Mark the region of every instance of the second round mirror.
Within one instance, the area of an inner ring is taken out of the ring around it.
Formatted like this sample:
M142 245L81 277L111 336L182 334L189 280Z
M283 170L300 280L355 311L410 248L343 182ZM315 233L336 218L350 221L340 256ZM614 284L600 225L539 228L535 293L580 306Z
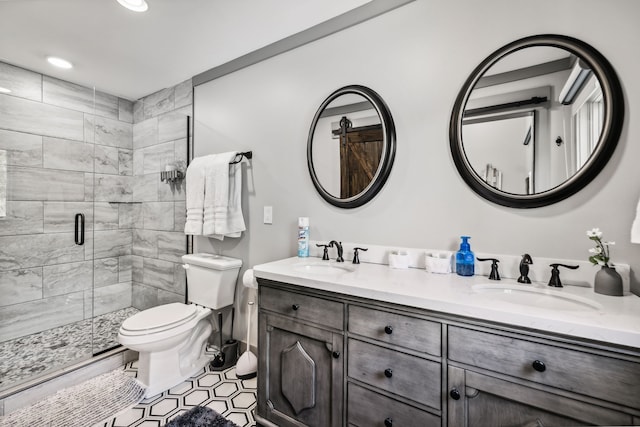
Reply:
M450 133L452 154L457 167L464 179L477 193L494 202L511 207L532 207L543 206L566 198L586 185L604 166L615 148L621 129L624 113L621 88L613 69L604 57L589 45L570 37L554 35L542 35L521 39L498 50L477 67L465 84L458 97L451 121Z

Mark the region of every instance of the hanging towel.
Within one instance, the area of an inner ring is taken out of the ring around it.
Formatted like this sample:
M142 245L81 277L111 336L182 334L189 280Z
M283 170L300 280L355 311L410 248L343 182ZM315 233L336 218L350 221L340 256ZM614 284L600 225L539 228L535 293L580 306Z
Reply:
M202 235L203 227L204 201L205 191L205 169L209 162L213 161L213 156L205 156L193 159L186 171L186 219L184 233L192 235Z
M209 236L222 240L224 236L233 237L240 237L241 231L245 231L240 205L241 180L238 184L238 179L241 179L240 164L229 164L236 157L237 151L217 154L214 160L207 169L205 179L205 189L203 235ZM239 216L241 224L237 224ZM229 220L233 221L230 225Z
M640 199L639 201L636 210L636 215L632 225L631 234L631 243L633 243L640 244Z
M242 212L241 203L242 173L241 163L229 165L228 197L226 206L222 205L216 205L214 212L214 229L215 233L212 237L223 240L224 236L238 238L241 236L241 232L246 230L246 228Z

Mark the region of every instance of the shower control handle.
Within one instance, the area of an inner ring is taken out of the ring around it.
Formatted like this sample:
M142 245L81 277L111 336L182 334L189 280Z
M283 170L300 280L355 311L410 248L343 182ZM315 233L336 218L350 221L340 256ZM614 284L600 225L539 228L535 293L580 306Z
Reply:
M297 311L300 307L300 305L298 304L294 304L291 306L292 310Z

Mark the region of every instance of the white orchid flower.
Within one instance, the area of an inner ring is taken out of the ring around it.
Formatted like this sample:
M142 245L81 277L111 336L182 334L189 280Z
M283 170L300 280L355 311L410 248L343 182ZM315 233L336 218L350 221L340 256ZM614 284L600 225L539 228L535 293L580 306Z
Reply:
M602 233L599 228L593 228L592 230L588 230L587 232L587 236L591 238L592 237L597 237L598 239L602 237Z
M589 261L595 265L606 266L613 265L610 259L610 246L615 245L615 242L602 241L601 237L603 235L602 231L598 228L594 228L586 232L586 233L590 240L594 241L597 247L589 249L589 253L592 254L589 258Z

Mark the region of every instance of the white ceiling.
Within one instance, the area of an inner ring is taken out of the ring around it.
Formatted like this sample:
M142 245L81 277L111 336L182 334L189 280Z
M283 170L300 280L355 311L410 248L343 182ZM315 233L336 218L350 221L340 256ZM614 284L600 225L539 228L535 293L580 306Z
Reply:
M370 1L366 0L147 0L150 9L144 13L132 12L120 6L116 0L0 0L0 61L5 62L132 100L138 99L163 88L174 85L200 73L320 23ZM74 68L70 70L55 69L46 62L46 56L60 56L74 63Z

